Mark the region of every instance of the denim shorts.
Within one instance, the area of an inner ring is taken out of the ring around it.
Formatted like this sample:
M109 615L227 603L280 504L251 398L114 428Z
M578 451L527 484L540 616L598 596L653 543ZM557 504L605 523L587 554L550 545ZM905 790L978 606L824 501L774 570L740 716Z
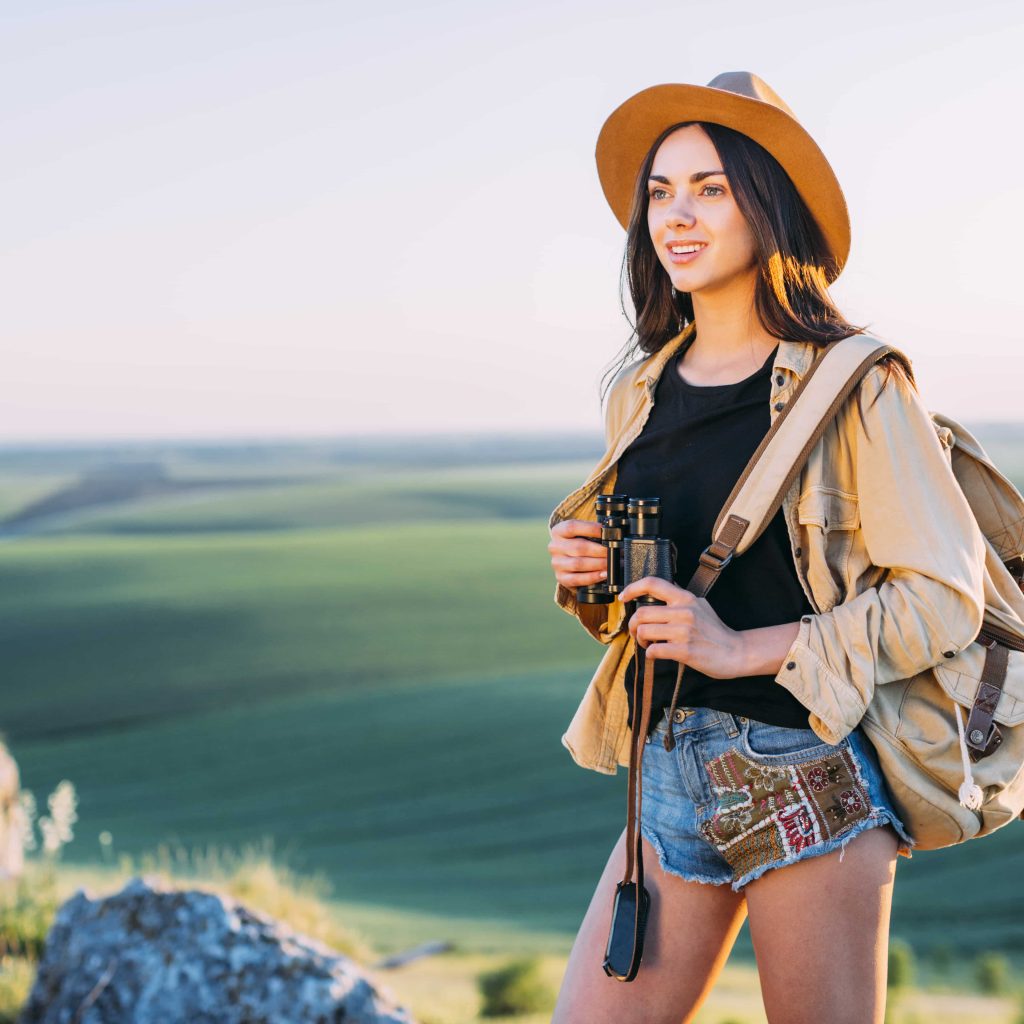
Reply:
M653 846L665 871L692 881L713 884L730 883L735 892L768 870L845 847L850 839L869 828L890 823L900 838L899 853L910 858L914 842L896 812L872 745L858 726L837 745L826 744L812 730L771 725L714 709L677 707L671 724L667 707L644 747L641 833ZM677 745L666 752L664 742L670 725Z

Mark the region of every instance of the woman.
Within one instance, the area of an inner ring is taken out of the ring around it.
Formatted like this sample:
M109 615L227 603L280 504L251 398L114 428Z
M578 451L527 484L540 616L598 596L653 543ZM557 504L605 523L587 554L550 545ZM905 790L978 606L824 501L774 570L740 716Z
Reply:
M552 513L550 549L557 601L609 649L563 741L580 765L614 774L634 725L632 644L655 662L655 692L643 755L642 843L652 904L641 970L627 985L601 971L616 882L624 874L625 834L615 844L573 947L553 1019L558 1024L691 1021L709 992L748 914L767 1015L772 1024L874 1024L884 1017L889 919L896 860L914 844L893 805L871 745L857 725L876 683L907 678L971 643L981 622L983 543L917 394L909 364L891 356L872 369L822 438L773 521L703 599L686 590L720 509L749 458L820 349L864 330L847 322L826 293L847 258L850 230L842 192L824 156L778 96L757 75L720 74L707 86L656 86L632 97L608 118L598 143L598 166L606 196L627 232L626 260L641 361L627 364L613 382L606 417L609 450L588 481ZM649 576L630 584L613 604L577 604L576 589L603 582L607 555L592 515L595 492L662 498L661 533L677 546L675 583ZM624 606L644 593L665 603L641 607L625 622ZM958 547L943 540L958 534L974 540Z

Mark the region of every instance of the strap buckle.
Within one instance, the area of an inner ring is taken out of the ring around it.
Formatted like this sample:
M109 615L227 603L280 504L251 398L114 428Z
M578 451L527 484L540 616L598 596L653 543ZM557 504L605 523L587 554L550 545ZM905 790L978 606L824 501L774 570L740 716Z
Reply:
M714 542L702 551L699 557L699 562L716 572L720 572L726 566L731 562L734 553L730 550L723 559L711 551L716 542Z

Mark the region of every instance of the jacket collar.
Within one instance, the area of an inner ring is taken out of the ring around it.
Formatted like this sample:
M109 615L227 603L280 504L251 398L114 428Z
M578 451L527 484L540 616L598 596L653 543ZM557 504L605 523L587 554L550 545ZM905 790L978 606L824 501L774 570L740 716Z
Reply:
M666 364L674 354L691 336L695 328L695 322L691 321L681 333L669 341L659 350L642 363L634 380L634 386L646 385L650 390L656 384ZM773 366L773 372L781 370L791 371L799 381L806 373L815 358L815 347L811 342L780 340Z

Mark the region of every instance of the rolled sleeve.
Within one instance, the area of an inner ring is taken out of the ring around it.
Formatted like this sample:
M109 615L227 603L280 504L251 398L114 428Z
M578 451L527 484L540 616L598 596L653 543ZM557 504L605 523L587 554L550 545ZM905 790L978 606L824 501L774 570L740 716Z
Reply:
M573 615L590 635L603 644L607 644L625 628L625 609L621 602L615 601L609 604L578 604L575 591L556 582L554 602L567 613ZM607 457L622 430L623 404L631 379L631 372L637 364L631 364L618 372L610 387L604 417L604 428ZM563 514L560 506L549 516L549 529L569 516Z
M883 582L818 615L805 616L775 679L810 710L809 724L826 742L837 743L858 724L873 697L875 686L910 677L954 655L975 639L984 617L985 540L943 451L930 417L918 395L894 377L883 385L884 371L876 365L864 378L859 399L846 408L854 439L856 485L865 547L873 565L889 570Z
M556 604L576 619L590 635L603 644L608 644L624 628L624 605L617 600L609 604L578 604L574 590L557 583L554 598Z

